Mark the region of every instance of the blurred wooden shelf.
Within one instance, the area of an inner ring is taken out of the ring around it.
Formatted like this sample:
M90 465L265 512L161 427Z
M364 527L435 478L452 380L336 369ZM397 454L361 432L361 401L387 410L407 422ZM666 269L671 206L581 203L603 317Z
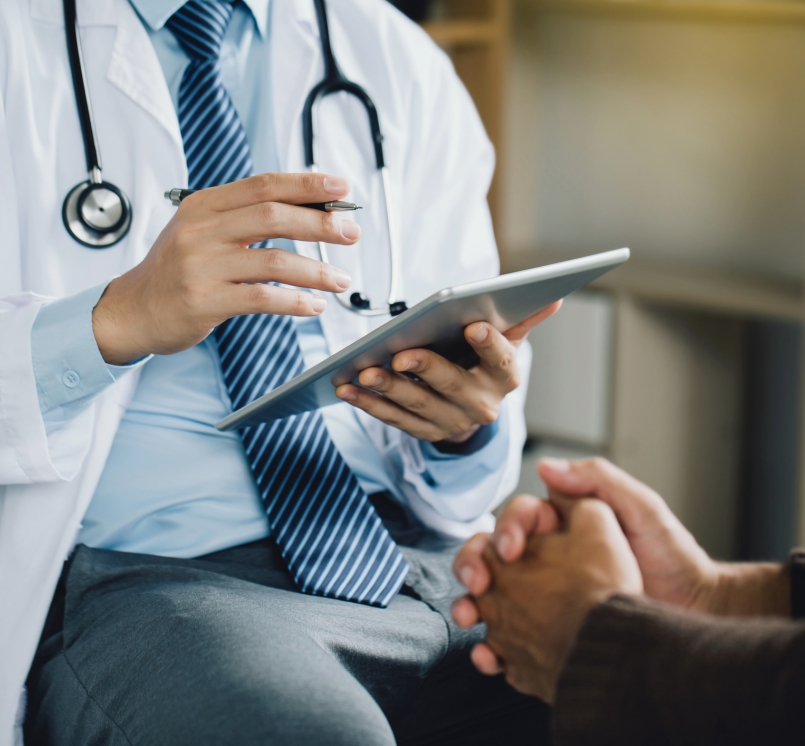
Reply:
M735 316L764 318L800 322L805 319L805 306L798 283L785 283L742 274L704 268L695 268L669 264L631 260L626 264L593 282L594 287L630 294L636 298L653 303Z
M774 280L744 273L637 259L633 259L593 282L592 287L630 295L638 300L652 304L736 317L805 322L805 301L800 283ZM534 253L535 260L527 264L524 256L507 264L506 272L569 258Z
M464 19L460 20L443 20L424 23L423 27L436 43L444 47L467 46L490 45L500 40L502 30L499 24L490 21Z
M780 23L794 23L805 22L805 2L793 0L791 2L744 0L532 0L529 4L536 11L583 14L603 14L625 16L688 18L699 20L723 20Z

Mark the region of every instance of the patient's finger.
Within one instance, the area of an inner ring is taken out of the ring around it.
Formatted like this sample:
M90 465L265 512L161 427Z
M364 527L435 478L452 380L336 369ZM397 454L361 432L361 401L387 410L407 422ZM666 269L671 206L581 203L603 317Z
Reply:
M477 607L473 600L468 596L463 596L458 598L453 602L451 611L454 620L462 629L468 629L481 621Z
M553 532L559 530L559 518L554 507L548 501L529 495L519 495L511 499L498 519L493 536L493 543L499 557L506 562L513 562L520 558L525 548L527 539L530 535Z
M471 659L473 663L480 672L486 675L493 676L498 675L504 672L504 668L499 658L486 643L477 643L471 651Z
M482 558L483 554L491 539L490 534L486 533L480 533L470 538L458 552L453 564L453 570L459 580L469 591L473 595L477 596L486 592L491 581L491 576L487 566Z
M550 489L568 496L594 496L606 503L614 510L627 534L641 526L653 523L659 516L668 517L670 512L662 498L650 488L603 458L597 458L575 461L550 458L541 460L538 464L538 472Z

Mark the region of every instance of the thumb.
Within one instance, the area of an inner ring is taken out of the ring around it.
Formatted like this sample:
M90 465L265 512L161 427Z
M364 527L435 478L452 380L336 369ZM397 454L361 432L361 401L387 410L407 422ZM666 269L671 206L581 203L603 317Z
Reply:
M497 520L493 540L499 556L505 562L513 562L519 559L525 549L527 540L531 535L548 533L556 531L559 525L559 518L555 511L547 501L530 495L518 495L510 500Z
M550 504L553 506L560 520L562 530L566 531L569 527L572 516L579 502L579 501L549 488L548 495Z
M550 490L569 496L597 497L611 507L624 529L628 533L640 532L662 520L670 520L672 513L658 494L602 457L584 460L572 461L561 459L542 459L536 468Z

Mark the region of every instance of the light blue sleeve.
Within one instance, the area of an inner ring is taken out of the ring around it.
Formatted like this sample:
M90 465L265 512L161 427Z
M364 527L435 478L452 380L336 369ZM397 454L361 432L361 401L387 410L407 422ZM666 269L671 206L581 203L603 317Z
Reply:
M484 427L452 453L445 453L429 442L420 441L420 449L427 469L423 476L432 488L444 487L449 492L459 492L477 484L485 477L499 470L508 457L509 441L507 422L507 408L503 406L500 418L494 423Z
M114 382L122 372L137 367L137 363L127 366L110 366L105 363L97 346L92 327L92 311L109 283L105 282L81 293L46 304L39 311L33 325L31 334L32 360L41 411L45 418L63 420L75 415L98 394Z

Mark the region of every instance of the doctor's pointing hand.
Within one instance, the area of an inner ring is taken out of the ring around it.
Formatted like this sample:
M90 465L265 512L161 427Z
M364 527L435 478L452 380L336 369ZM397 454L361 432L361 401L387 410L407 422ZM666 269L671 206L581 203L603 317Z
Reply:
M184 200L141 263L111 282L93 312L93 329L100 352L108 364L126 364L150 354L173 354L189 348L205 339L215 327L233 316L259 313L304 316L321 315L327 303L320 295L265 284L275 282L303 288L336 292L349 288L350 275L332 266L279 249L248 249L252 245L273 237L354 245L360 236L359 225L337 215L297 206L306 203L330 201L347 195L350 186L345 179L312 173L300 174L265 174L201 191Z

